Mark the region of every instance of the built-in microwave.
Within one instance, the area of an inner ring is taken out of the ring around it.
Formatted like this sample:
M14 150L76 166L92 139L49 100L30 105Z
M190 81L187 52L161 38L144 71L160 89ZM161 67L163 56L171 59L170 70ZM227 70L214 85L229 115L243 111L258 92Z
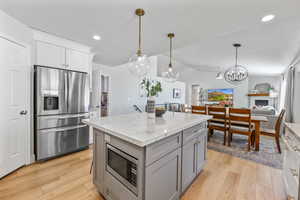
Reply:
M126 153L119 149L109 144L106 144L106 170L119 181L126 187L136 195L137 195L138 189L137 179L138 175L138 159L135 158Z

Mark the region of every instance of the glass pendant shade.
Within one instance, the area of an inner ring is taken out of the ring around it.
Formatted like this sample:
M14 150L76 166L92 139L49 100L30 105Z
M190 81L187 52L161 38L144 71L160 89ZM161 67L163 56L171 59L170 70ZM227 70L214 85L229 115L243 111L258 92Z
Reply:
M139 8L140 9L136 9L135 13L139 18L139 38L138 49L136 54L129 58L128 63L128 68L131 74L132 74L137 77L141 78L146 76L149 74L150 66L150 61L148 57L144 54L142 53L141 44L142 39L141 38L141 32L142 24L141 19L145 12L143 9Z
M167 70L163 72L162 71L162 76L164 77L167 82L176 82L178 79L180 74L173 68L172 61L172 40L175 36L175 34L174 33L170 33L166 36L168 36L169 39L170 37L170 62Z
M243 81L247 80L248 76L248 70L244 67L240 65L237 64L238 52L238 48L242 46L239 44L233 44L233 45L236 49L236 61L235 66L232 67L225 71L224 75L224 79L229 83L236 86L237 85L239 85L243 83Z
M135 76L140 78L144 77L148 75L150 70L150 61L147 55L143 54L137 55L139 54L136 54L129 58L128 68L131 74Z
M176 71L172 68L174 67L168 67L168 70L164 72L162 72L162 76L164 77L167 82L176 82L178 80L179 76L179 72Z

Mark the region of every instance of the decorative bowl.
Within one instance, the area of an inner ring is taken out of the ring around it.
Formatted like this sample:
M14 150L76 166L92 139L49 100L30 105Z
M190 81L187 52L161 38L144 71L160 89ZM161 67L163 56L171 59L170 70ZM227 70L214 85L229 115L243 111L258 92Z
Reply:
M155 112L156 117L162 117L162 115L166 112L165 108L157 108L156 107Z

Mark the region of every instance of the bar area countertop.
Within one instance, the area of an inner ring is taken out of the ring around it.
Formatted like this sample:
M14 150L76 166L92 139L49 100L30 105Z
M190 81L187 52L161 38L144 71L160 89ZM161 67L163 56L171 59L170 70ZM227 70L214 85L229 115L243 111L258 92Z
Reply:
M146 113L135 113L101 118L95 119L83 120L83 122L95 128L119 138L128 142L136 145L142 147L146 146L184 130L205 121L211 119L211 116L205 115L199 115L188 113L171 112L167 112L162 117L158 117L153 119L149 119Z

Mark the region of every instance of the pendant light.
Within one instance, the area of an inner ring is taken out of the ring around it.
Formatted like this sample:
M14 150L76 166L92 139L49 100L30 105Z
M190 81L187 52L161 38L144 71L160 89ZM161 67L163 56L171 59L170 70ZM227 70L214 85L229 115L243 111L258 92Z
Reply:
M138 16L139 20L139 36L138 49L136 54L129 58L129 61L128 66L129 70L133 75L138 77L141 78L147 76L147 75L149 72L150 67L150 63L149 59L146 55L142 53L141 44L142 21L141 17L145 15L145 11L143 9L139 8L140 9L136 9L135 14Z
M238 65L238 48L241 47L241 44L235 43L237 44L233 44L233 45L236 49L235 66L232 67L225 71L227 72L224 73L224 77L227 82L233 85L239 85L248 78L248 70L244 67L240 65Z
M166 36L170 39L170 60L167 71L163 72L162 75L166 80L166 81L171 82L175 82L179 77L179 73L175 70L174 70L172 62L172 40L175 36L175 34L174 33L170 33Z

